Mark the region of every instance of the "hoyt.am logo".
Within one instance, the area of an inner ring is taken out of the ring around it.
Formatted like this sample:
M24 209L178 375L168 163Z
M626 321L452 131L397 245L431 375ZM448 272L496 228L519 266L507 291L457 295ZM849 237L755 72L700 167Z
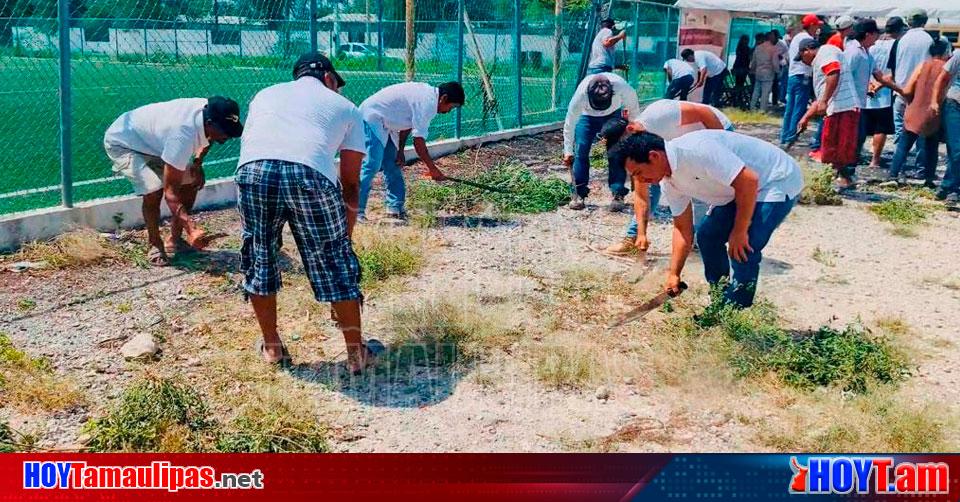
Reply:
M806 465L801 465L795 457L791 457L790 464L793 474L789 487L790 493L805 494L947 494L949 489L949 465L941 462L916 463L912 462L897 462L891 457L818 457L812 456L807 458Z

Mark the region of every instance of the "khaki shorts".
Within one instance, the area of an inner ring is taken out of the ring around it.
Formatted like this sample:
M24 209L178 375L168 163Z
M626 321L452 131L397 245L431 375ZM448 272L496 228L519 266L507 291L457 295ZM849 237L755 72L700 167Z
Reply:
M114 173L124 176L132 185L136 194L141 196L163 190L163 176L165 164L161 158L140 153L117 145L105 144L106 155L112 160ZM185 185L193 183L192 171L187 169L181 183Z

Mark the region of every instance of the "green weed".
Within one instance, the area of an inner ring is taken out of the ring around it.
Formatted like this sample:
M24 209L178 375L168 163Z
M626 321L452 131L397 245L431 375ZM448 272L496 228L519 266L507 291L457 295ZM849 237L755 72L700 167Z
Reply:
M410 230L400 230L388 232L359 229L354 238L354 247L361 265L362 272L361 287L365 289L375 287L389 277L414 275L419 272L423 265L424 257L424 251L421 234Z
M814 168L806 161L801 161L801 165L804 173L805 181L805 186L798 201L800 204L813 205L842 205L842 198L836 193L833 187L833 180L835 176L834 170L830 167Z
M535 213L551 211L569 201L569 184L558 178L540 178L520 164L505 163L495 167L472 178L472 181L510 192L504 193L489 191L463 184L439 185L429 182L420 182L413 185L409 198L411 209L427 212L445 211L452 212L468 212L476 210L485 203L491 204L498 210L505 213Z
M915 235L912 231L915 226L923 224L933 211L930 207L919 201L915 198L892 198L870 207L870 211L876 215L881 221L885 221L893 224L897 230L897 228L901 229L899 235L906 236L911 236Z
M35 308L37 304L35 300L28 298L22 298L17 300L17 309L21 312L26 312L31 310Z
M285 406L268 408L260 407L254 409L248 408L239 416L226 425L217 440L216 447L217 452L240 453L322 453L330 450L326 440L326 429L318 423L314 417L301 417Z

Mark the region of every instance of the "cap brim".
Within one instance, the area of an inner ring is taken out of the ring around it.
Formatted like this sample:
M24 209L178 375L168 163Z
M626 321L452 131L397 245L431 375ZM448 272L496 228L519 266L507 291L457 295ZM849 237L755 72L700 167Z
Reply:
M337 80L338 87L344 87L346 83L339 73L334 70L330 70L336 78Z
M238 138L242 136L243 126L240 122L229 122L223 123L211 122L212 125L221 133L229 138Z

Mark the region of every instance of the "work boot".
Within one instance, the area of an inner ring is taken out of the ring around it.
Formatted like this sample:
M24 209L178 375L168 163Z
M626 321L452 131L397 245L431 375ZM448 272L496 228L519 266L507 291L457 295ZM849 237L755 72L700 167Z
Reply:
M636 248L635 243L635 238L631 237L624 237L622 240L605 248L605 252L614 255L624 255L628 254Z
M572 210L583 210L586 206L584 197L577 195L573 195L569 204L568 203L568 208Z
M626 208L623 195L614 195L613 199L608 206L608 211L612 213L621 212Z

